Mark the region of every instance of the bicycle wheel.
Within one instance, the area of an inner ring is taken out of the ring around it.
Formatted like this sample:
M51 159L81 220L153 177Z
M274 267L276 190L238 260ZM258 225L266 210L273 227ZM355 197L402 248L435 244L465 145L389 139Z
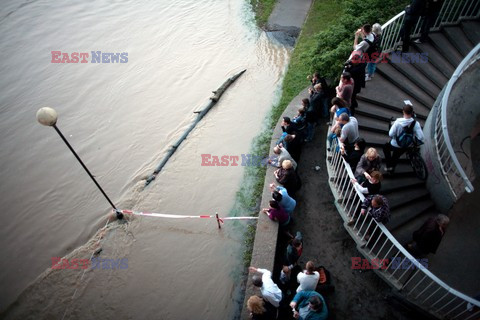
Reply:
M428 176L428 173L426 165L424 161L418 153L410 153L409 156L411 165L417 177L422 180L426 180Z

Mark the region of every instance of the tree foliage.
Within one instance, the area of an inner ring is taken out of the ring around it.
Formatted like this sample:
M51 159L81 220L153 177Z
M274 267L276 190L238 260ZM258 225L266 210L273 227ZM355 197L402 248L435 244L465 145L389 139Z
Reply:
M372 24L377 23L383 24L403 10L409 2L408 0L343 0L344 10L344 14L335 22L315 35L315 39L317 43L317 47L315 52L311 58L312 71L319 71L324 76L333 80L337 80L341 72L344 63L353 49L354 34L356 30L366 23Z

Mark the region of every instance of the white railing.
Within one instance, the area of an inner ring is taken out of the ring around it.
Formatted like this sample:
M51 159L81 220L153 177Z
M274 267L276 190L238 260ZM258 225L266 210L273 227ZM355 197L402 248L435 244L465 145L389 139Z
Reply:
M404 297L421 308L442 319L477 319L480 315L480 301L473 299L450 287L434 275L409 253L386 228L382 223L378 223L367 214L365 215L360 214L360 207L365 197L352 184L353 173L349 165L337 150L338 142L335 138L329 152L327 149L327 165L330 186L335 198L335 203L344 222L344 226L357 244L358 249L371 263L374 258L381 267L375 270L381 277L397 290L402 293ZM401 261L400 265L405 267L408 262L409 268L398 267L393 261ZM479 309L468 309L469 303ZM355 221L353 225L347 224L351 220Z
M477 45L463 60L457 68L451 78L448 82L443 93L443 96L438 106L438 110L437 117L435 121L435 129L434 140L436 148L438 160L439 160L443 175L444 175L452 193L457 201L463 195L464 191L473 192L474 188L469 178L457 157L453 148L449 135L447 123L447 115L449 111L448 101L450 97L451 90L458 79L469 66L480 58L480 44Z
M476 0L446 0L442 6L441 10L433 26L434 28L438 28L442 24L456 23L462 18L470 18L478 16L480 8L480 1ZM401 32L405 16L405 11L403 11L382 25L382 40L381 44L383 52L390 52L395 50L401 41ZM423 20L419 18L411 33L410 37L414 37L419 34Z

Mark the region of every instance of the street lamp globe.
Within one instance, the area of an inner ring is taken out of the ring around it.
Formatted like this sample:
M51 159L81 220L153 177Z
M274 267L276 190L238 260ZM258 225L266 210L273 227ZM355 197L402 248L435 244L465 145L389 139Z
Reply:
M36 114L37 121L41 124L47 126L54 126L56 123L58 118L57 113L53 108L47 107L43 107L38 110Z

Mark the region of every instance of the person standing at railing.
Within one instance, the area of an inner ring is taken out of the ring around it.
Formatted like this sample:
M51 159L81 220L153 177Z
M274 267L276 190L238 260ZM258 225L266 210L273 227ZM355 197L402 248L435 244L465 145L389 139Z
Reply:
M372 33L375 39L368 51L369 53L367 66L367 70L365 78L365 81L370 81L374 74L376 70L376 65L379 61L383 59L381 56L381 50L380 45L381 41L382 29L381 25L379 23L375 23L372 27Z
M344 147L342 146L340 150L342 156L347 162L350 166L353 171L357 166L364 152L366 145L366 141L362 138L358 138L354 145L354 149L348 152L346 152Z
M363 216L367 215L374 219L376 222L385 224L389 222L390 218L390 210L388 202L385 196L378 195L372 195L366 196L361 206L360 214ZM364 239L367 241L369 240L371 235L375 228L375 224L372 223L369 228L365 233ZM348 223L349 227L355 224L355 220L351 219Z
M353 92L354 84L354 82L349 72L343 72L341 76L339 85L336 88L336 96L343 99L344 100L348 103L348 107L352 106L351 105L351 100Z
M421 29L421 37L414 42L419 43L427 42L429 30L433 25L440 11L443 4L443 0L412 0L411 4L405 8L405 13L404 22L401 33L402 39L402 52L408 52L410 43L410 35L419 17L424 17Z
M278 286L273 282L272 277L271 279L272 274L269 270L265 269L257 268L250 265L249 271L253 273L259 273L263 276L253 275L252 282L255 287L259 287L261 291L263 298L264 299L276 308L278 308L282 299L282 293Z
M450 220L446 215L440 214L435 217L429 218L419 229L414 232L412 237L413 241L407 245L408 250L414 255L418 257L423 257L430 253L435 254L442 239L445 233L446 228L448 225Z
M383 150L385 155L386 165L386 173L393 174L399 158L412 146L415 140L423 143L424 137L420 124L413 117L414 113L412 105L405 105L403 109L403 117L396 119L389 131L389 135L392 140L383 146Z
M340 142L344 144L346 153L353 151L355 142L359 139L358 120L352 116L351 118L347 113L342 113L339 117L338 121L341 126L343 124L340 139L339 137Z

